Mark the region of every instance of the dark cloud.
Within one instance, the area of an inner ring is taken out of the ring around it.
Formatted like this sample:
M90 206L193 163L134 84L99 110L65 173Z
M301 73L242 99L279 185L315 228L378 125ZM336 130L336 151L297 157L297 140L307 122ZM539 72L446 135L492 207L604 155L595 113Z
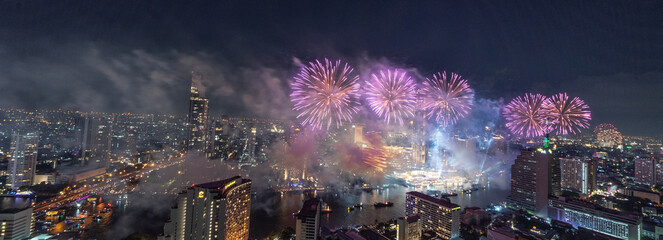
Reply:
M663 93L651 90L663 69L663 3L656 1L623 2L619 1L583 2L516 1L508 2L483 1L478 3L450 2L360 1L315 2L305 1L273 2L242 1L204 2L176 1L164 2L104 0L95 2L67 1L2 1L0 9L0 105L34 108L73 108L87 110L185 113L187 88L192 68L203 72L212 112L278 118L292 118L287 87L289 79L297 69L297 61L307 62L317 58L341 58L356 66L357 70L372 68L361 59L375 59L394 67L410 69L424 77L443 70L459 72L469 80L479 98L507 100L522 93L535 91L550 94L567 91L587 100L595 113L595 121L633 125L621 127L629 134L663 134L662 130L653 130L663 117L656 99L660 99ZM619 89L632 94L613 93L614 98L600 102L605 93ZM589 78L596 88L584 89ZM644 95L648 98L638 98L631 95Z

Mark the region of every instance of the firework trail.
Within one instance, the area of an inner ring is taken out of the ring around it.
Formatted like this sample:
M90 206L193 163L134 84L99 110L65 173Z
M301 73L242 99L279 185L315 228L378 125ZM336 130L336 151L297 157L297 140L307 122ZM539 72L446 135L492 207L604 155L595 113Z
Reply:
M529 93L522 96L520 96L512 100L504 109L503 114L507 122L506 125L509 130L514 134L529 138L534 137L542 136L546 134L550 128L548 121L549 115L548 111L550 102L546 97L540 94L535 94Z
M602 131L611 129L613 130L617 130L617 128L611 124L607 123L602 123L598 125L597 125L594 130L594 133L597 134Z
M427 78L422 89L424 104L424 109L428 119L434 119L442 125L446 126L454 124L457 120L467 115L473 106L474 93L465 79L455 73L451 73L449 77L446 72L434 74L432 78Z
M566 93L559 93L548 99L549 101L548 107L549 121L552 125L552 129L556 134L561 135L574 134L579 133L581 129L589 127L589 120L591 120L591 113L588 106L584 102L584 101L577 97L570 99Z
M394 70L388 70L387 72L381 71L379 75L373 74L371 80L367 82L366 88L367 100L369 106L379 117L384 119L388 123L393 120L403 126L403 118L412 117L414 113L416 101L416 84L404 71Z
M294 77L294 81L291 85L292 91L290 95L292 101L294 105L294 110L299 112L297 118L303 119L302 124L318 128L325 126L329 129L333 124L338 127L344 122L348 122L352 120L352 115L359 111L359 101L360 93L359 77L352 74L353 69L346 63L342 65L340 60L333 62L326 59L323 63L318 60L302 67L300 73Z

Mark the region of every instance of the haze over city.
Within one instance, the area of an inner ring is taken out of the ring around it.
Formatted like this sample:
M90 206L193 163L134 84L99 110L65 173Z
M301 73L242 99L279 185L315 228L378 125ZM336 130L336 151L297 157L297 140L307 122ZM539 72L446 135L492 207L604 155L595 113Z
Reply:
M172 1L7 1L0 2L0 233L0 239L512 239L658 239L663 237L663 127L663 3L655 1L550 2L544 1L479 2L407 1L230 1L208 2Z

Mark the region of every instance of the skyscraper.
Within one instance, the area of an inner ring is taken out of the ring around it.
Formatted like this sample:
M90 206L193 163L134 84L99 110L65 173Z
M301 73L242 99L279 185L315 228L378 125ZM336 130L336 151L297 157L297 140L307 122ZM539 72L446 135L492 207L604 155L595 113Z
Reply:
M511 193L508 199L509 206L513 208L527 211L537 216L545 218L547 214L548 196L555 196L560 194L560 185L561 175L559 165L559 160L547 149L540 149L536 150L526 149L521 151L521 154L516 158L514 163L511 167Z
M164 226L164 234L158 239L181 240L203 239L208 240L248 240L251 188L251 180L236 176L231 178L219 181L193 185L178 195L176 205L171 210L171 216Z
M101 115L93 115L87 114L78 121L80 138L79 137L81 151L80 156L80 165L88 165L93 164L99 167L107 168L110 162L111 154L112 129L113 121L112 117Z
M562 158L560 161L561 175L562 173L561 182L561 188L568 191L572 191L584 194L588 194L597 189L596 181L597 167L597 161L593 159L567 158Z
M11 157L8 164L7 171L8 176L7 187L14 189L18 189L22 187L27 187L32 185L34 180L37 159L38 141L39 137L37 133L32 132L22 133L17 132L12 135L10 150Z
M635 159L635 181L642 184L649 185L654 185L656 180L655 175L655 168L656 162L654 158L648 158L640 157Z
M408 192L406 195L406 216L410 217L417 215L420 217L421 225L422 230L429 230L434 231L437 235L443 239L449 239L461 236L460 235L460 216L461 206L452 203L447 199L440 199L418 192Z
M32 233L34 223L33 214L33 209L28 199L12 197L0 197L0 240L28 239Z
M190 98L188 118L187 124L189 132L188 143L188 149L203 151L206 145L205 142L207 138L208 104L209 104L209 99L205 98L201 83L202 78L202 74L194 71L192 71L192 81L190 91Z
M305 201L303 205L301 210L296 214L296 240L317 240L319 235L320 229L320 225L321 203L319 199L310 199Z

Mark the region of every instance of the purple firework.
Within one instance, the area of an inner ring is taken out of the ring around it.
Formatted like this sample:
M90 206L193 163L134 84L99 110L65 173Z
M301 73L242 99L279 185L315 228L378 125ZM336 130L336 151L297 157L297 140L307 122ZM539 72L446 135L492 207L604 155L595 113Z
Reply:
M428 119L434 119L441 124L445 126L454 124L459 119L467 115L470 111L473 105L474 93L465 79L453 72L449 75L445 72L435 74L431 79L427 78L423 85L422 93L424 102L423 106Z
M318 60L302 67L300 73L294 77L294 81L291 85L292 92L290 96L294 106L294 110L299 112L297 118L303 119L302 124L320 128L326 125L328 130L332 124L339 126L344 122L348 122L352 120L352 115L359 111L360 101L360 86L358 82L359 78L357 75L352 75L353 69L346 63L342 65L340 60L333 62L325 59L323 64Z
M544 95L528 93L512 100L504 109L503 114L507 122L506 125L509 130L514 134L529 138L541 136L545 135L550 130L549 119L549 106L550 102Z
M373 74L371 80L367 82L366 88L367 102L370 107L379 117L384 119L388 123L392 120L403 126L403 118L410 117L414 115L416 100L416 84L404 71L394 70L387 70L386 72L380 71L379 75Z
M581 129L589 127L589 122L591 119L591 113L588 106L584 102L584 101L577 97L570 99L566 93L559 93L549 98L548 111L550 121L556 134L563 135L580 133Z

